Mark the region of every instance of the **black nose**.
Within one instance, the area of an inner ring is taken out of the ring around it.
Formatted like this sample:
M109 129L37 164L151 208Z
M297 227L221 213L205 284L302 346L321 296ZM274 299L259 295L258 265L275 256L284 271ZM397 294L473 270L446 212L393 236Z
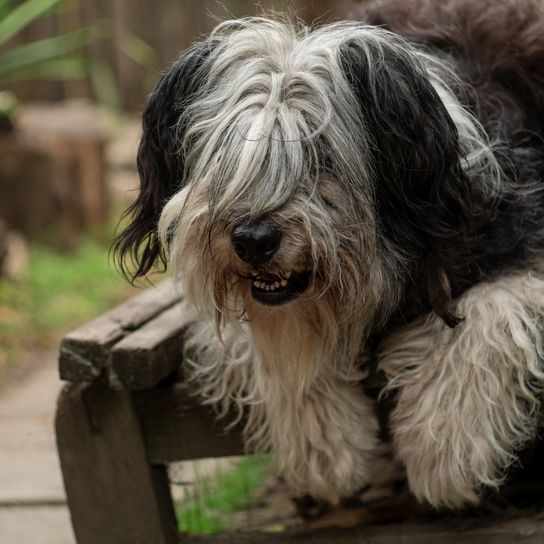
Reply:
M254 223L252 224L241 225L234 228L231 235L232 244L237 255L244 261L254 266L267 262L274 254L278 249L281 239L281 233L280 231L262 223Z

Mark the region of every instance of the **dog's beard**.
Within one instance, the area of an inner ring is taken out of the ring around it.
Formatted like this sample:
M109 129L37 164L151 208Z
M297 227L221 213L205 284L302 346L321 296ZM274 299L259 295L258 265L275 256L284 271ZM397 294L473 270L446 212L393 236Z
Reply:
M163 237L169 229L173 234L170 243L172 259L185 296L203 315L215 320L217 335L221 338L223 327L243 325L250 333L253 347L265 372L296 384L301 391L308 387L323 366L342 372L352 368L365 337L371 327L384 318L384 308L396 306L399 294L390 284L390 275L377 250L377 242L372 233L371 225L348 229L343 214L323 205L320 200L295 199L269 218L282 227L282 242L279 250L270 261L257 267L244 263L235 253L229 233L229 219L240 214L230 210L218 219L211 214L206 190L184 190L166 206L161 221ZM319 190L331 199L331 184L324 181ZM341 197L336 190L337 207L342 210Z
M249 451L274 453L274 467L295 494L310 493L334 502L344 495L354 492L370 478L370 462L376 442L377 425L371 402L360 392L359 383L365 372L357 363L364 338L386 304L396 305L391 296L396 291L387 284L387 274L370 227L348 219L330 206L324 207L317 197L303 203L296 197L267 219L282 227L282 239L278 252L258 271L271 275L308 274L307 288L291 300L280 305L263 304L254 294L252 268L237 256L230 237L227 220L214 219L204 191L186 191L183 201L174 201L166 207L162 220L163 231L171 218L177 219L170 244L179 279L190 302L199 308L204 318L189 335L185 348L187 375L202 398L223 415L232 414L237 422L245 415L244 442ZM346 197L337 191L334 197L324 181L319 191L335 201L337 210L347 210L340 202ZM224 218L240 215L231 211ZM213 319L217 328L213 334Z

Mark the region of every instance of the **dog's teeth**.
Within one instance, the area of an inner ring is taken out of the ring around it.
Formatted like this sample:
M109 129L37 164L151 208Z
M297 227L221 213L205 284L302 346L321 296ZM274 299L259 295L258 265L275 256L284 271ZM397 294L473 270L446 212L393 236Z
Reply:
M257 288L262 290L271 291L275 291L276 289L285 288L288 284L288 280L292 275L292 271L289 271L281 275L280 274L278 279L274 281L264 280L263 279L262 275L252 272L253 279L252 284Z

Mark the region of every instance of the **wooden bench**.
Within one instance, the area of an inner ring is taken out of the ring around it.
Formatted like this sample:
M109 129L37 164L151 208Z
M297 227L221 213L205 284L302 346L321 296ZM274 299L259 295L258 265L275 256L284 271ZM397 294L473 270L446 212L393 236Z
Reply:
M235 455L244 453L239 430L234 429L227 434L221 424L215 420L210 409L199 404L189 393L181 372L181 351L184 331L189 319L183 312L171 281L165 281L67 335L61 343L59 365L60 377L67 382L59 398L56 420L57 443L72 522L78 544L169 544L180 541L167 473L167 465L174 461ZM544 543L544 510L542 514L506 519L502 516L467 521L458 517L362 527L357 529L331 529L280 534L241 534L210 537L185 537L180 540L185 543L201 542L263 544L290 542L295 543L435 544Z

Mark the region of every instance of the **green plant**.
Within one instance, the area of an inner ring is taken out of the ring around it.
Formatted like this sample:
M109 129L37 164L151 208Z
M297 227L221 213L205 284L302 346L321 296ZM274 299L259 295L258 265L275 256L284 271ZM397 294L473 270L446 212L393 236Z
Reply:
M176 508L179 529L184 533L195 534L211 534L235 530L234 513L242 511L248 511L258 498L262 492L269 463L269 458L261 456L244 458L237 466L230 470L216 474L215 477L197 477L197 486L193 489L185 490L183 500Z
M61 79L83 77L86 73L86 58L82 56L70 58L63 58L64 55L89 43L92 38L91 28L82 28L74 31L50 38L42 39L9 48L0 54L0 82L4 84L28 79L51 78L57 78ZM0 0L0 47L5 46L7 42L29 25L46 14L59 4L63 0L27 0L19 5L13 6L11 0Z
M0 0L0 47L5 49L0 55L0 86L11 83L34 79L46 79L67 80L89 78L99 101L115 109L119 109L119 98L113 72L110 65L102 59L92 58L84 52L84 47L99 39L111 39L114 34L109 20L98 20L89 25L53 37L41 39L7 48L6 44L26 27L46 15L55 8L76 9L80 6L78 1L56 0L25 0L22 4L14 5L12 0ZM116 45L130 58L141 65L152 65L155 60L155 51L138 37L125 29L120 29Z
M3 365L14 361L25 350L32 349L51 348L56 345L61 334L81 323L98 315L102 312L120 302L137 291L126 283L113 269L108 259L109 240L104 240L95 235L86 238L74 253L62 253L37 245L32 245L29 265L23 277L15 282L0 279L0 376Z

